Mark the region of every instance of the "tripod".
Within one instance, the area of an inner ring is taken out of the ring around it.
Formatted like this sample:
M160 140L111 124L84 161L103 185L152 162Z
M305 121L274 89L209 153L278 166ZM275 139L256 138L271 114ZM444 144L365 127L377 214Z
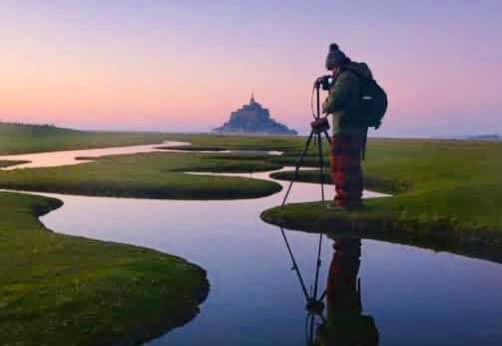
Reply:
M325 202L324 185L324 161L322 141L324 135L330 145L331 141L328 132L330 128L329 123L326 117L321 117L320 104L320 91L321 87L325 89L324 84L327 77L320 77L316 79L312 92L311 105L312 107L312 99L315 92L316 100L316 113L312 112L314 120L311 124L311 131L307 139L303 150L296 165L293 179L290 181L281 205L283 207L286 203L294 183L298 179L301 167L303 164L313 138L316 143L317 141L320 170L321 198L323 203ZM321 263L321 253L323 237L322 232L319 236L314 284L309 293L302 275L296 261L284 229L280 227L281 233L289 254L292 264L292 269L296 274L306 301L307 318L305 327L307 338L307 344L311 346L313 335L315 322L315 318L319 317L324 320L323 316L325 291L318 297L318 285Z
M324 187L324 160L322 142L324 134L329 144L331 144L331 139L328 133L330 128L329 123L326 117L321 117L320 104L320 90L326 78L327 77L320 77L315 80L312 95L316 94L316 112L312 114L315 120L311 124L311 131L308 137L303 150L296 165L293 179L290 182L282 202L281 206L284 206L286 203L294 183L299 177L300 169L304 162L305 157L309 149L311 143L314 138L316 143L317 141L319 162L320 168L320 174L321 196L323 204L325 200Z

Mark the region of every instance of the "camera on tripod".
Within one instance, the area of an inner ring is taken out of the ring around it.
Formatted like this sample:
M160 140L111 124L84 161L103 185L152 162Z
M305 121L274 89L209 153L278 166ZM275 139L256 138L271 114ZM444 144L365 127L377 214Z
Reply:
M315 82L314 85L315 88L318 89L320 88L325 91L329 91L333 85L334 81L334 79L332 75L323 75L325 76L318 77Z
M311 122L311 127L313 132L314 131L316 133L322 133L330 129L330 125L328 120L327 117L321 117L315 120L316 121Z
M299 178L300 168L304 162L305 157L309 149L309 147L313 139L317 143L318 151L321 192L322 201L325 202L324 189L324 153L322 145L323 134L325 136L328 143L331 144L331 139L328 133L330 126L327 116L323 117L321 116L320 95L320 89L328 91L333 86L334 80L333 76L327 74L316 79L312 90L311 101L312 115L314 120L311 124L311 131L306 141L305 146L299 158L295 168L294 175L290 182L283 198L281 206L285 205L294 183ZM314 95L315 93L316 106L314 112Z

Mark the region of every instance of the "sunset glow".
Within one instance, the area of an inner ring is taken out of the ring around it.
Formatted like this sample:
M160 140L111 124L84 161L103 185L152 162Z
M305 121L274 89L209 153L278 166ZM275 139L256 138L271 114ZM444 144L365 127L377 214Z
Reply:
M502 32L499 27L502 20L502 2L488 0L477 3L469 1L425 1L419 2L385 1L354 5L350 2L328 1L309 2L251 1L247 2L227 1L118 1L114 2L84 1L5 1L0 4L0 34L3 52L0 61L0 120L43 123L80 128L165 130L170 131L206 131L223 123L230 112L248 101L251 90L255 91L257 100L270 109L272 117L304 132L310 119L309 101L311 85L315 77L325 73L323 66L328 44L335 41L354 60L367 62L389 95L391 107L381 135L423 136L502 132Z

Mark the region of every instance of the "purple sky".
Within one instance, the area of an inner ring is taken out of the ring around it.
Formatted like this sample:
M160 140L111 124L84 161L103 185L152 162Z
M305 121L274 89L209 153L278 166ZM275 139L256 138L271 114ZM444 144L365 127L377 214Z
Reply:
M48 122L63 126L90 128L208 131L224 122L232 111L248 101L251 89L255 91L257 100L270 109L273 117L300 131L305 131L310 120L309 105L310 88L314 77L324 73L323 64L329 43L336 42L354 60L368 62L378 80L389 93L390 105L388 116L378 135L401 136L424 136L492 133L502 133L502 1L334 1L79 1L6 1L0 3L0 35L3 51L0 63L0 119L9 121Z

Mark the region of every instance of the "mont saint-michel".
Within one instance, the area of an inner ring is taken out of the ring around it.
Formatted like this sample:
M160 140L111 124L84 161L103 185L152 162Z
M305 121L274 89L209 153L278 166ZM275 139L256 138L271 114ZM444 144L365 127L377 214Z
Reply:
M252 93L249 104L243 106L239 109L231 113L230 118L223 126L214 129L213 132L218 133L243 134L247 133L262 134L287 135L297 135L297 131L293 130L271 118L270 114L268 109L262 107L262 105L256 101Z

